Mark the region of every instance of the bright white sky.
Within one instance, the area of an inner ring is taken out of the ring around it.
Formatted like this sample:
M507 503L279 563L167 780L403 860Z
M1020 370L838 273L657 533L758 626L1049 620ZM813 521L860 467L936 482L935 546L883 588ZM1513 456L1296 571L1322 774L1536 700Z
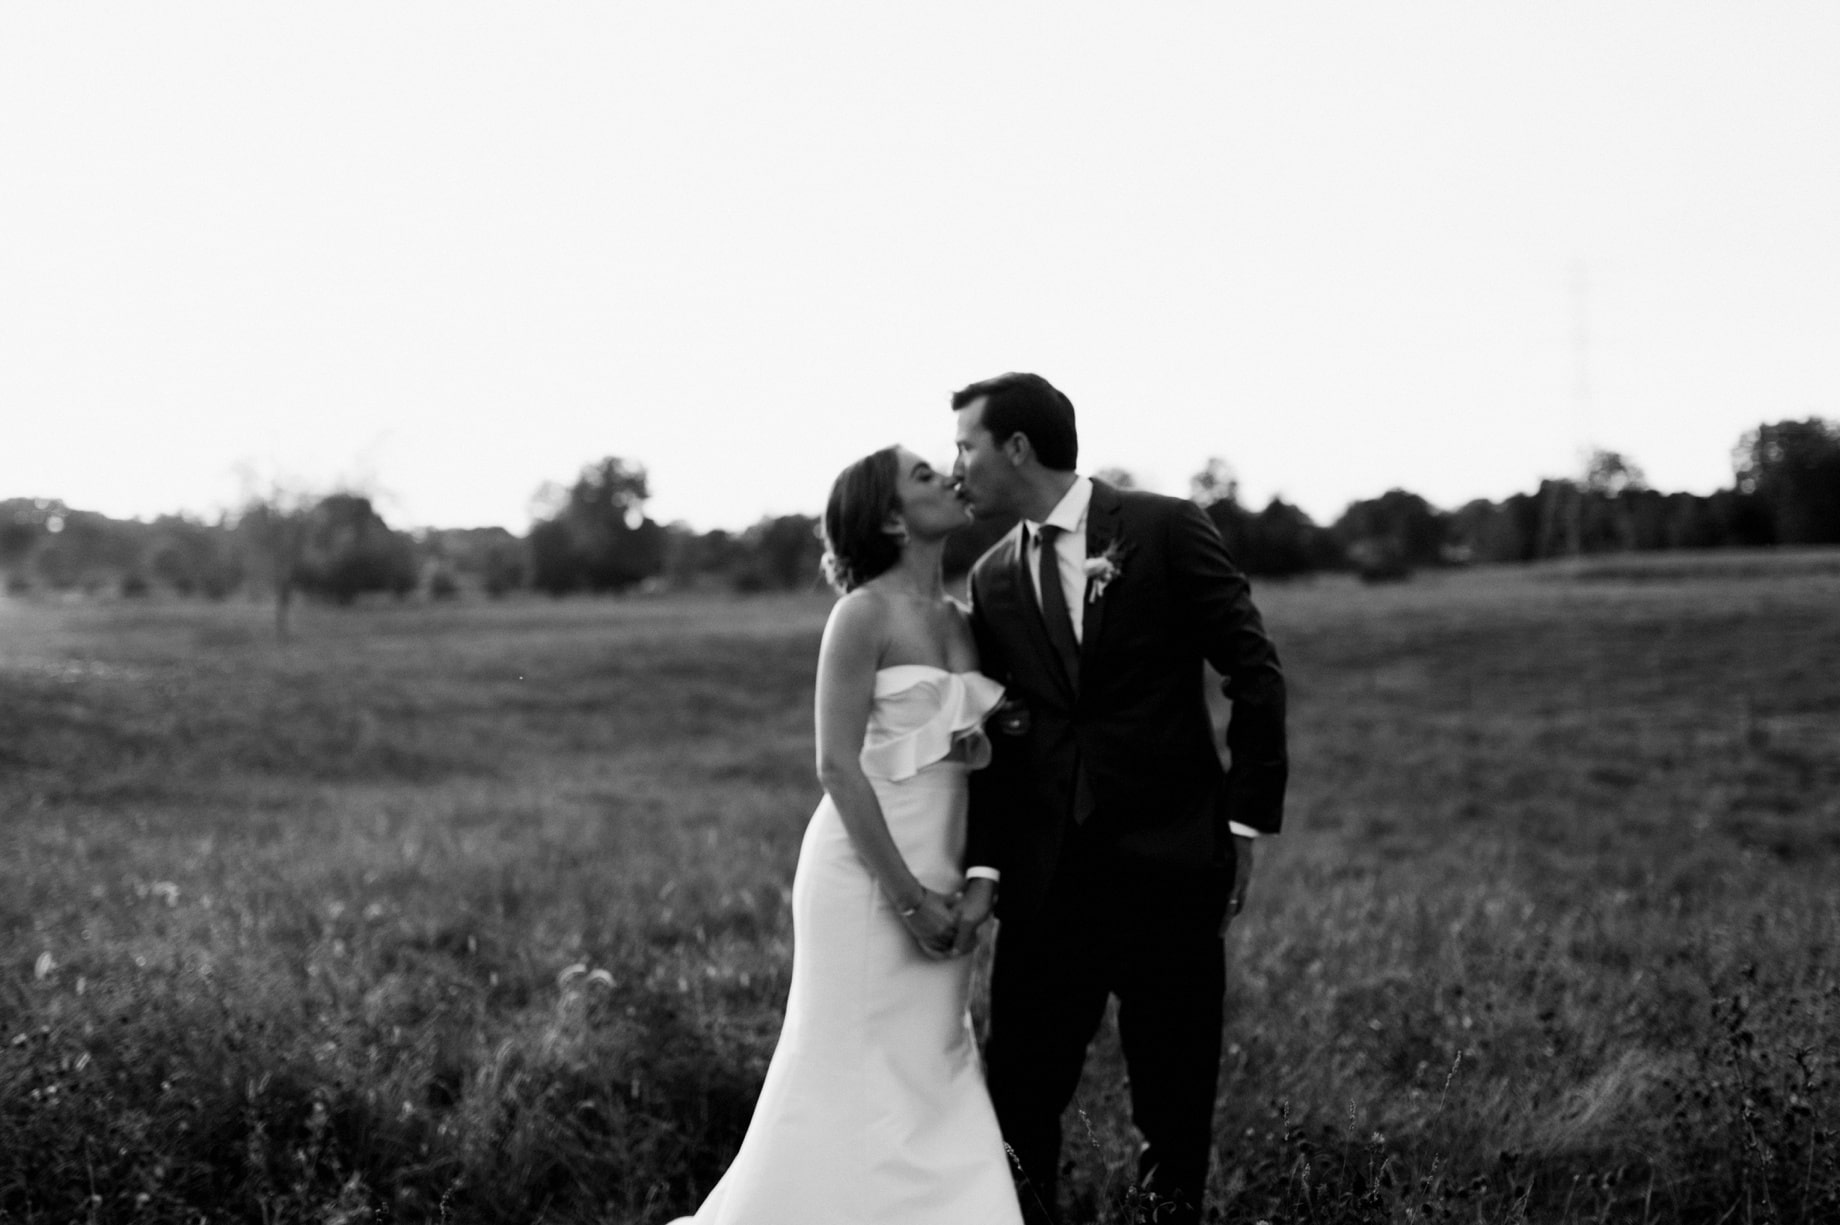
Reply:
M650 467L655 518L738 528L766 513L816 512L842 464L890 440L949 457L952 388L1009 368L1043 372L1080 406L1084 467L1125 466L1146 486L1179 493L1210 454L1228 458L1255 505L1277 492L1328 522L1351 500L1403 485L1448 508L1576 471L1587 443L1625 451L1659 488L1705 492L1729 483L1731 445L1758 421L1840 414L1840 4L990 3L99 4L49 1L0 7L0 495L52 496L120 516L234 504L251 471L309 485L354 482L372 491L394 526L526 525L535 489L611 452Z

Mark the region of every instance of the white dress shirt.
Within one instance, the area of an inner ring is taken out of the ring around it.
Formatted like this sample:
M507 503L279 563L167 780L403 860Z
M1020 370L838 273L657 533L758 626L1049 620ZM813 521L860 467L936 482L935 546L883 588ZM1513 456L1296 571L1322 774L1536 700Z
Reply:
M1046 518L1039 523L1026 520L1028 569L1038 604L1041 600L1040 575L1041 527L1052 526L1063 529L1055 545L1059 575L1076 642L1083 642L1083 621L1087 579L1084 568L1086 560L1086 526L1093 486L1090 477L1079 476Z

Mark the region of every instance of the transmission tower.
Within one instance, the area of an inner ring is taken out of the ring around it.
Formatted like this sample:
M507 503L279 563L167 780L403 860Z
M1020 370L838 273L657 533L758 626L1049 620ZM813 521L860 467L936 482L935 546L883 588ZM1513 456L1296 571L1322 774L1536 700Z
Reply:
M1584 467L1591 444L1593 417L1593 392L1590 374L1591 338L1590 293L1591 289L1588 264L1580 258L1574 261L1572 279L1574 390L1579 466ZM1581 553L1581 523L1583 500L1582 488L1575 487L1569 502L1567 520L1567 553L1574 558Z

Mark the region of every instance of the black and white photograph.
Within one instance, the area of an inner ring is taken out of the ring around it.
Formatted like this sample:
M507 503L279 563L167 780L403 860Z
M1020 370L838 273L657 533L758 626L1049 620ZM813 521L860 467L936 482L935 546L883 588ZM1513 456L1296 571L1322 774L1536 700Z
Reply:
M1840 6L1695 0L866 3L820 0L19 3L0 6L0 1225L1816 1225L1840 1220L1840 137Z

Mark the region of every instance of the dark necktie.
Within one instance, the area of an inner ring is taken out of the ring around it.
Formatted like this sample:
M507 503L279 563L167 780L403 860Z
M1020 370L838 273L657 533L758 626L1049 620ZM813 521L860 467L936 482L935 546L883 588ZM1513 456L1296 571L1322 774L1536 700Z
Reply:
M1079 645L1073 633L1072 623L1061 581L1055 543L1064 529L1053 525L1043 525L1038 531L1040 546L1038 573L1041 609L1049 638L1061 658L1069 681L1077 688L1079 679Z

